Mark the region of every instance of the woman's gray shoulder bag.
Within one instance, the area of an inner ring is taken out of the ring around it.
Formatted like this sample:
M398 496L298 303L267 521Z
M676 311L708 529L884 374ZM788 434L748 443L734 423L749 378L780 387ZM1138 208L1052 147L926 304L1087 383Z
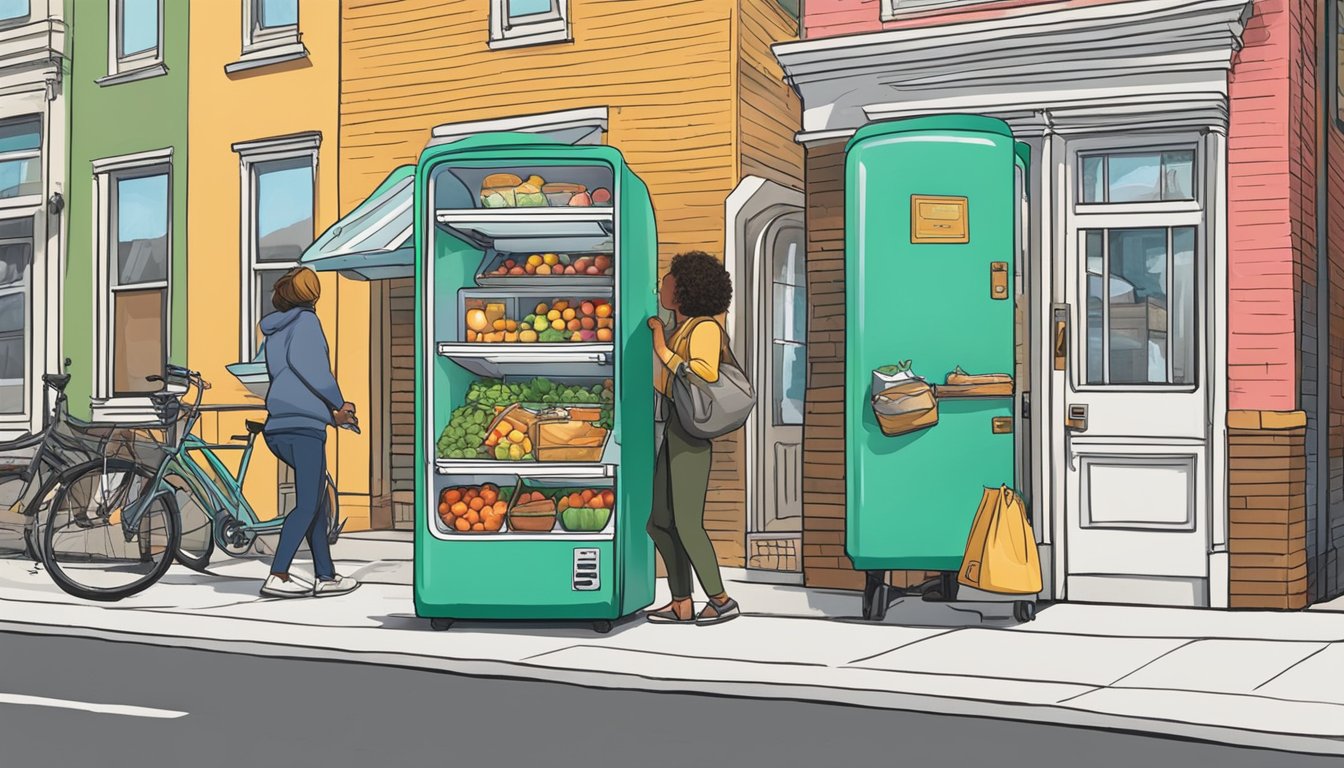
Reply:
M684 363L675 371L671 382L672 400L682 427L692 436L702 439L714 439L732 432L742 427L755 405L756 393L725 343L719 366L719 376L716 382L709 382L697 375Z

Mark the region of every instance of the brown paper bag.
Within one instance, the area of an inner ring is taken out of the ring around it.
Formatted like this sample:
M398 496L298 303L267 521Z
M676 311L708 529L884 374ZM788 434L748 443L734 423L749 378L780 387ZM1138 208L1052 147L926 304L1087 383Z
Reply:
M1036 595L1042 590L1042 578L1038 551L1024 505L1019 496L1006 486L985 489L968 538L964 559L957 581L970 587L994 593L1016 595Z

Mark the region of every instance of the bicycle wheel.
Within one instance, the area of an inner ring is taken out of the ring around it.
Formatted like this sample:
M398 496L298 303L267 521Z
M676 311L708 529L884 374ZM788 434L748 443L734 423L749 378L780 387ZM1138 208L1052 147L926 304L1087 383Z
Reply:
M137 508L145 497L155 492L153 473L140 465L122 459L98 459L72 468L62 474L61 488L53 502L43 534L42 561L48 572L60 588L75 597L103 601L119 600L144 590L163 576L172 563L178 543L178 515L172 493L158 495L144 508L136 529L127 536L122 512Z
M204 572L209 564L215 548L213 536L213 516L192 485L184 476L176 472L169 472L163 481L172 488L179 519L179 542L175 555L177 561L184 566L199 572Z

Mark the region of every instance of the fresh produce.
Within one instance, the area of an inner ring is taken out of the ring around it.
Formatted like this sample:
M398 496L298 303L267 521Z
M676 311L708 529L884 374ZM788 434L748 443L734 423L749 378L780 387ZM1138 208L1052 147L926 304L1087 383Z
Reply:
M532 460L532 443L528 435L531 425L535 419L527 410L515 408L504 412L502 408L497 407L501 412L495 419L493 428L489 429L484 441L484 448L498 461L519 461Z
M466 320L468 328L466 336L468 342L514 343L609 342L614 338L614 319L611 304L605 300L595 299L572 304L565 300L557 300L552 304L539 303L533 312L525 316L521 321L505 318L492 320L491 329L484 332L472 329L484 319L489 320L488 312L483 319L476 309L468 309Z
M612 195L608 189L600 188L589 192L583 184L556 182L548 182L539 175L532 174L525 180L513 174L501 173L487 176L481 185L480 196L482 205L487 208L530 207L564 207L568 206L611 205Z
M588 489L564 495L558 499L557 506L563 527L567 530L575 532L594 532L603 530L610 518L615 501L614 492L610 489Z
M540 491L523 492L515 501L514 505L507 513L510 530L522 532L549 532L554 526L556 515L556 507L555 502Z
M508 505L506 500L501 497L499 488L491 483L476 487L471 486L446 488L440 493L437 511L442 522L448 529L461 533L480 533L501 531Z
M559 384L542 376L523 382L504 382L497 380L483 380L472 383L466 395L466 403L453 411L437 443L437 456L443 459L497 459L502 440L496 440L494 446L487 448L486 443L493 431L491 425L502 410L511 405L520 403L531 407L588 405L599 407L601 415L596 424L610 431L614 422L613 406L614 398L613 382L609 380L587 386ZM515 427L526 420L520 415L514 420ZM504 437L511 438L515 430L511 429ZM527 429L516 430L526 437Z
M604 188L595 189L591 195L593 206L612 206L612 195L610 191Z
M540 253L514 258L506 258L489 274L496 277L545 276L557 275L562 276L611 276L614 271L614 262L609 254L594 254L575 256L568 254Z

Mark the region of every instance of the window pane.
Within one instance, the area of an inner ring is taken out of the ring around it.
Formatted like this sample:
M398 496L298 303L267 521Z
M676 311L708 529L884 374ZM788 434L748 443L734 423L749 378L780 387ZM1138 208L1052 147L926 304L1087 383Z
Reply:
M1109 298L1109 383L1117 384L1167 383L1167 300L1168 258L1166 229L1110 230L1109 236L1110 293Z
M115 395L138 394L155 391L162 387L145 379L151 375L163 375L166 361L166 289L113 292L113 386Z
M1163 184L1162 199L1167 201L1178 200L1194 200L1193 175L1194 155L1192 151L1164 153L1162 157L1163 175Z
M25 288L0 289L0 413L10 414L23 412L26 389L27 370L25 348L27 321L27 297Z
M773 312L774 318L772 339L779 340L801 342L806 341L806 292L800 288L776 283L773 287Z
M1087 281L1086 360L1087 384L1104 384L1104 356L1103 339L1104 299L1102 291L1104 276L1104 250L1103 233L1099 231L1090 231L1086 233L1085 258Z
M41 148L42 132L42 123L40 117L31 117L18 120L6 121L0 124L0 153L37 150Z
M275 283L290 270L286 269L271 269L269 270L255 270L254 275L254 323L275 311L272 298ZM258 328L254 328L254 342L253 349L254 353L261 343L263 338Z
M1083 203L1106 203L1104 191L1104 169L1105 156L1101 155L1095 155L1082 158L1082 184L1081 195Z
M126 57L158 48L159 24L159 0L120 0L121 5L120 56Z
M774 396L773 411L776 425L799 425L803 423L803 414L806 380L806 346L776 342L773 346L773 386Z
M37 195L42 193L41 167L40 158L34 158L6 161L0 161L0 198L10 198L22 196Z
M264 28L296 25L298 20L298 0L257 0L258 8L258 26Z
M29 0L0 0L0 21L7 21L27 17L29 13Z
M1172 230L1172 265L1171 329L1170 352L1172 359L1172 384L1195 384L1198 365L1196 358L1196 335L1197 331L1196 304L1195 228L1180 228Z
M257 190L256 201L257 241L256 248L257 260L264 262L293 262L299 259L303 251L313 240L313 169L309 158L260 163L256 167Z
M116 237L118 262L117 285L128 285L166 280L168 263L168 174L157 174L151 176L118 179L116 183Z
M1108 203L1126 203L1156 201L1161 199L1161 156L1156 154L1131 154L1129 155L1109 155L1108 160Z
M0 289L22 284L28 279L32 258L32 246L31 242L22 243L9 242L0 244Z
M553 7L551 0L506 0L508 7L508 15L513 18L530 15L548 13L552 11Z

